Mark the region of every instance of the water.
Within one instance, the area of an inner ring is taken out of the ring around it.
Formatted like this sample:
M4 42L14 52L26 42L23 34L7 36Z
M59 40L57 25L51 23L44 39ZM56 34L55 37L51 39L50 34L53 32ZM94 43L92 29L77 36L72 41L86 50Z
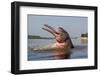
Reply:
M54 43L55 42L54 39L28 39L28 58L29 62L31 60L55 60L54 55L55 54L51 51L42 52L44 51L31 51L31 49L29 48L39 47L47 45L51 43ZM88 57L87 44L87 40L82 40L79 38L77 39L72 39L72 41L74 45L74 49L71 49L71 54L70 59L84 58L87 58Z

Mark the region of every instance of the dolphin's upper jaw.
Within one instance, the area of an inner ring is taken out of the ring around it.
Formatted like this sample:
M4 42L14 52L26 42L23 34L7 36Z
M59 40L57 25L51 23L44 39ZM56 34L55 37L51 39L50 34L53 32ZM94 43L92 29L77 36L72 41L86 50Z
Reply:
M62 31L58 29L57 31L55 30L56 31L55 36L56 41L60 43L61 43L65 42L66 38L63 39L63 37L61 37ZM53 32L50 28L46 27L43 27L42 29L50 31L53 33Z

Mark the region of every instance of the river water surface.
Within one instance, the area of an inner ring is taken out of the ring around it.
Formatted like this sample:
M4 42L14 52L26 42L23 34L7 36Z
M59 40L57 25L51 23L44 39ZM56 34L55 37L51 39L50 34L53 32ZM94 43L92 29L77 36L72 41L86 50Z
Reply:
M47 45L55 42L54 39L28 39L28 59L29 61L34 60L55 60L55 57L53 52L51 51L42 52L40 51L31 51L33 50L29 48L40 47L42 47L43 45L43 47ZM89 57L88 56L88 53L87 46L88 48L87 44L87 40L82 40L79 38L75 39L72 39L72 41L74 45L74 49L71 49L71 54L70 59L85 58Z

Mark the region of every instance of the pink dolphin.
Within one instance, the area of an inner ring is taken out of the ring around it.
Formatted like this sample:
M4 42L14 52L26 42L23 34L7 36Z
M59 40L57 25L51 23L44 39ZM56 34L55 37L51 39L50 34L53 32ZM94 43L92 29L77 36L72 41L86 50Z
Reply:
M69 35L68 32L65 31L62 27L58 27L58 30L56 30L52 27L46 24L44 26L47 28L41 28L47 31L52 34L55 38L56 42L51 45L47 46L48 47L37 48L33 48L33 50L38 51L48 51L46 50L53 51L54 52L56 60L57 59L61 59L68 58L70 54L70 49L75 47L73 45L73 44Z

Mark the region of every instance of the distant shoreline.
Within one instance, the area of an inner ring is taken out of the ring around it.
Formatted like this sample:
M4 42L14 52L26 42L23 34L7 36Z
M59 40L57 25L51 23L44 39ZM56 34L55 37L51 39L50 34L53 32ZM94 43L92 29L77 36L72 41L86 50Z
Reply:
M28 35L28 39L56 39L53 37L44 37L33 35ZM79 37L73 37L70 39L77 39Z
M28 35L28 39L55 39L52 37L44 37L32 35Z

